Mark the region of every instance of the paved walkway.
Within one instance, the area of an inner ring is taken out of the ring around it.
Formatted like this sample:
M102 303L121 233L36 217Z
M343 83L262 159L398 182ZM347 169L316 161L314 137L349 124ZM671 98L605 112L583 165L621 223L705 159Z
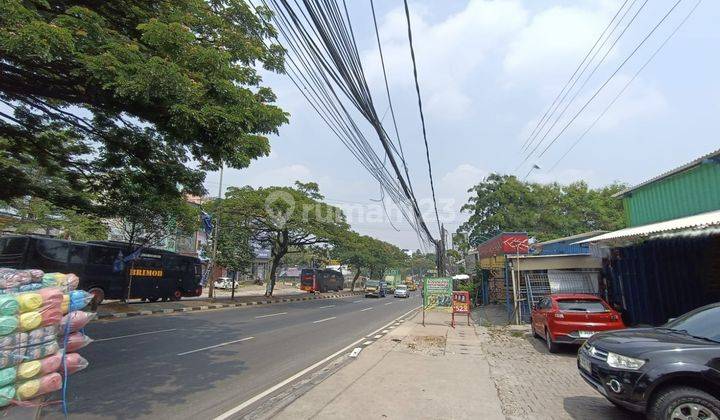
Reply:
M274 418L281 419L424 419L504 419L494 384L490 378L489 367L481 346L488 336L479 333L476 326L458 325L456 329L450 328L450 314L432 312L427 315L425 328L421 324L421 314L393 329L380 339L363 350L357 358L279 412Z

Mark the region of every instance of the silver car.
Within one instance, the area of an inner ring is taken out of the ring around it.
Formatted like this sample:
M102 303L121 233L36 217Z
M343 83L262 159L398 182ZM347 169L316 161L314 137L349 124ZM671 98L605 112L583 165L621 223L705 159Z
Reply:
M394 293L394 297L396 297L408 298L410 294L407 285L402 284L404 285L397 285Z

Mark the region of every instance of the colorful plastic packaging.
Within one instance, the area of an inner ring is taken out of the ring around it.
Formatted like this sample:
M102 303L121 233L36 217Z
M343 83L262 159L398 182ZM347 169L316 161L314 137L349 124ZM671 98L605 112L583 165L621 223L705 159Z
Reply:
M21 401L29 400L35 397L59 390L62 388L62 376L58 373L52 373L41 377L20 383L16 388L16 398Z
M17 316L0 316L0 336L7 335L13 333L18 329L19 325L19 321Z
M15 387L13 383L4 387L0 388L0 407L3 407L9 405L15 396Z
M17 376L17 371L15 367L10 367L8 368L0 369L0 387L3 387L14 382Z
M86 335L80 332L75 332L68 335L67 340L61 338L62 342L65 346L65 350L68 352L74 352L90 344L93 340Z
M0 295L0 315L5 316L11 316L16 315L19 311L19 304L16 297L13 295Z
M83 328L91 321L96 318L97 314L83 311L73 311L63 317L60 327L60 331L63 332L67 331L72 332L76 332ZM67 325L69 322L69 328Z

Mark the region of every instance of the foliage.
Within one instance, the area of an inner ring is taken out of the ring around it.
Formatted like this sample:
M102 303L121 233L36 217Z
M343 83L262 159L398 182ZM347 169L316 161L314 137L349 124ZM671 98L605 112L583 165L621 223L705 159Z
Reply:
M336 244L332 251L332 256L355 270L355 275L350 289L354 290L355 282L363 271L369 277L377 279L382 277L387 269L401 267L404 263L406 256L402 250L395 246L386 242L378 240L369 236L361 235L353 231L348 231Z
M270 248L272 256L270 278L266 295L273 295L277 269L283 257L292 251L296 252L309 246L337 242L347 231L349 227L341 210L320 201L301 189L288 187L274 187L260 188L245 187L241 188L230 188L221 204L224 220L242 221L251 233L251 241Z
M47 201L37 198L25 197L12 200L8 203L0 202L0 206L13 216L0 219L0 230L13 232L21 234L41 234L58 236L64 239L82 241L107 239L108 226L96 217L81 215L70 209L60 209L54 206Z
M199 208L187 202L183 199L165 200L158 197L151 197L142 202L131 203L125 201L118 203L118 211L125 217L114 219L110 222L111 231L120 236L122 240L138 246L145 247L157 246L167 239L176 236L183 236L190 235L198 229L200 224L199 215Z
M405 266L406 270L412 275L416 275L422 277L426 275L428 271L436 269L436 258L434 253L423 254L420 250L416 250L406 261Z
M270 11L241 0L166 0L142 2L122 0L84 2L7 0L0 3L0 118L0 174L6 186L0 192L0 200L6 201L28 195L44 199L59 207L80 209L105 216L118 216L117 199L131 201L125 194L132 188L132 197L172 201L181 199L184 193L203 194L204 171L219 169L222 163L239 169L248 166L252 159L269 154L268 136L287 120L287 114L273 104L276 98L270 89L261 85L258 66L271 71L283 71L283 49L272 41L277 32L269 23Z
M618 183L596 189L590 189L585 182L576 182L568 185L531 183L518 180L515 176L492 174L468 191L474 193L462 210L470 213L470 219L461 227L461 231L468 232L471 244L475 246L499 231L527 231L530 236L542 241L594 230L615 230L624 227L623 211L621 201L611 197L626 187Z

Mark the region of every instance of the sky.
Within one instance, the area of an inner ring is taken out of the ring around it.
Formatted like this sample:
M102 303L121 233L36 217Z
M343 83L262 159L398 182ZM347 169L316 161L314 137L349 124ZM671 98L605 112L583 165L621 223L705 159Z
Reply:
M459 209L467 202L467 190L492 172L513 174L531 181L568 183L582 179L594 188L618 181L634 185L719 148L717 127L720 104L720 57L715 53L720 36L717 30L720 2L705 0L597 123L592 124L629 80L695 5L698 0L680 0L676 8L540 158L535 154L523 163L522 147L538 122L625 0L445 0L409 1L419 76L440 217L448 231L453 231L469 217ZM277 104L290 114L290 120L271 140L271 155L254 162L248 169L225 171L223 186L246 186L292 185L295 180L317 182L328 202L343 208L353 229L408 249L422 248L415 233L386 199L387 216L378 202L381 188L319 118L286 76L263 72L264 85L271 87L277 96ZM426 220L435 232L427 165L413 80L404 13L401 0L375 0L380 34L388 72L390 89L413 185ZM678 0L650 0L547 137L537 152L545 147L615 71ZM387 107L369 0L352 0L349 11L367 79L379 114L384 114ZM367 123L358 119L372 145L379 151L381 145ZM212 194L218 193L218 173L209 173L205 185ZM627 0L633 6L627 19L642 6L643 0ZM563 160L558 161L590 126L588 132Z

